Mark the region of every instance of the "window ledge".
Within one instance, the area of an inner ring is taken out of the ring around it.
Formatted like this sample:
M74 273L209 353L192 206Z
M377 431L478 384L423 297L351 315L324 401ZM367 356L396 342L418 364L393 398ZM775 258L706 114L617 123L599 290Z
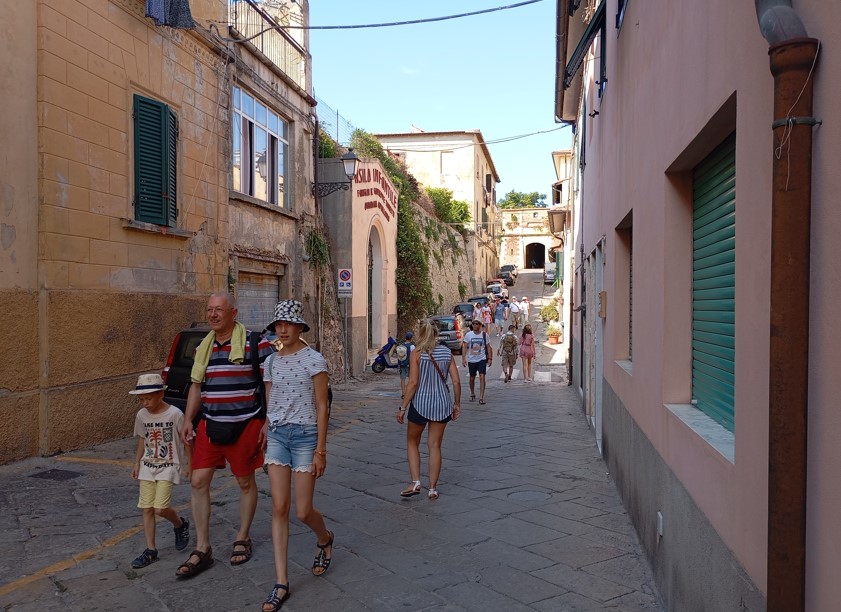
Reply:
M732 464L735 464L735 438L734 434L715 421L695 406L690 404L664 404L664 407L687 425L692 430L702 438Z
M229 193L229 199L235 201L241 202L259 207L274 213L277 213L289 218L297 220L299 216L286 209L270 203L236 191L231 190Z
M621 368L629 375L633 376L633 362L630 360L616 360L615 363Z
M152 233L183 239L188 239L193 237L197 234L191 231L129 219L121 218L122 225L123 229Z

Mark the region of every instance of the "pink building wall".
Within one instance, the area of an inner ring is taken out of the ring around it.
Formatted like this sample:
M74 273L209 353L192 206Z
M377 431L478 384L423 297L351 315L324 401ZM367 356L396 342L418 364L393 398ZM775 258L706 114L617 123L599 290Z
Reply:
M773 80L769 68L768 45L760 33L753 2L645 0L629 1L621 32L613 28L616 0L607 0L607 86L599 102L592 79L585 79L586 111L599 110L597 117L586 116L586 162L581 188L583 228L575 254L583 243L585 257L605 235L604 289L609 297L604 327L603 378L761 592L766 592L768 452L768 385L771 197ZM824 123L814 129L812 212L812 243L807 570L807 603L810 610L834 610L841 597L835 552L840 549L841 480L836 473L841 461L841 417L835 404L841 392L839 345L841 333L834 316L841 294L841 212L836 201L841 190L841 128L833 116L841 93L840 4L821 0L799 0L794 4L810 35L823 41L815 74L814 115ZM734 456L729 460L665 405L689 405L691 389L691 169L734 129L736 133L736 370ZM616 226L633 209L633 365L631 373L616 363L627 329L614 324L623 302L610 298L625 280L618 275ZM669 530L681 517L665 517L666 538ZM581 343L579 324L574 329Z

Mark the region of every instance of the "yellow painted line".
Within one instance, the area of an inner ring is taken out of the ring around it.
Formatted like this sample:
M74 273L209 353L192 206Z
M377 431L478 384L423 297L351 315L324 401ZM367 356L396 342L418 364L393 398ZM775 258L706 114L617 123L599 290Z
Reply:
M132 467L134 462L130 460L119 460L107 459L89 458L79 457L64 456L60 457L55 457L56 460L61 461L98 464L103 465L115 465Z
M142 525L130 528L105 540L98 546L94 547L51 565L0 587L0 596L6 595L46 576L74 567L77 563L88 559L107 549L112 547L144 530ZM220 492L237 485L236 478L217 488L214 492ZM190 508L190 504L186 503L173 508L178 512ZM108 460L93 459L88 461L108 463ZM159 518L158 517L158 522L166 519Z

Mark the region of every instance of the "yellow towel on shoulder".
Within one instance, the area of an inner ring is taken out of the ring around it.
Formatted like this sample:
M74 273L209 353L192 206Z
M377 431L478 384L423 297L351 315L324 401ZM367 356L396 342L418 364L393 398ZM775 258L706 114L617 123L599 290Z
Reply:
M211 331L202 341L196 349L194 364L191 373L191 380L195 383L200 383L204 380L206 371L212 352L213 347L215 340L215 332ZM236 321L231 339L231 349L229 359L230 363L241 364L244 359L246 340L246 329L244 325Z

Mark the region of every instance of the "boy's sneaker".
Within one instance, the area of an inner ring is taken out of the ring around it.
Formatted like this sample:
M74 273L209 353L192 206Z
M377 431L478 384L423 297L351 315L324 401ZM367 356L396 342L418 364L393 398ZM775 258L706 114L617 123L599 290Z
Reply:
M158 560L158 551L146 548L132 563L132 568L138 569L143 568Z
M175 540L175 547L178 552L186 548L189 543L190 536L189 531L190 524L188 520L181 517L182 525L183 526L174 528Z

